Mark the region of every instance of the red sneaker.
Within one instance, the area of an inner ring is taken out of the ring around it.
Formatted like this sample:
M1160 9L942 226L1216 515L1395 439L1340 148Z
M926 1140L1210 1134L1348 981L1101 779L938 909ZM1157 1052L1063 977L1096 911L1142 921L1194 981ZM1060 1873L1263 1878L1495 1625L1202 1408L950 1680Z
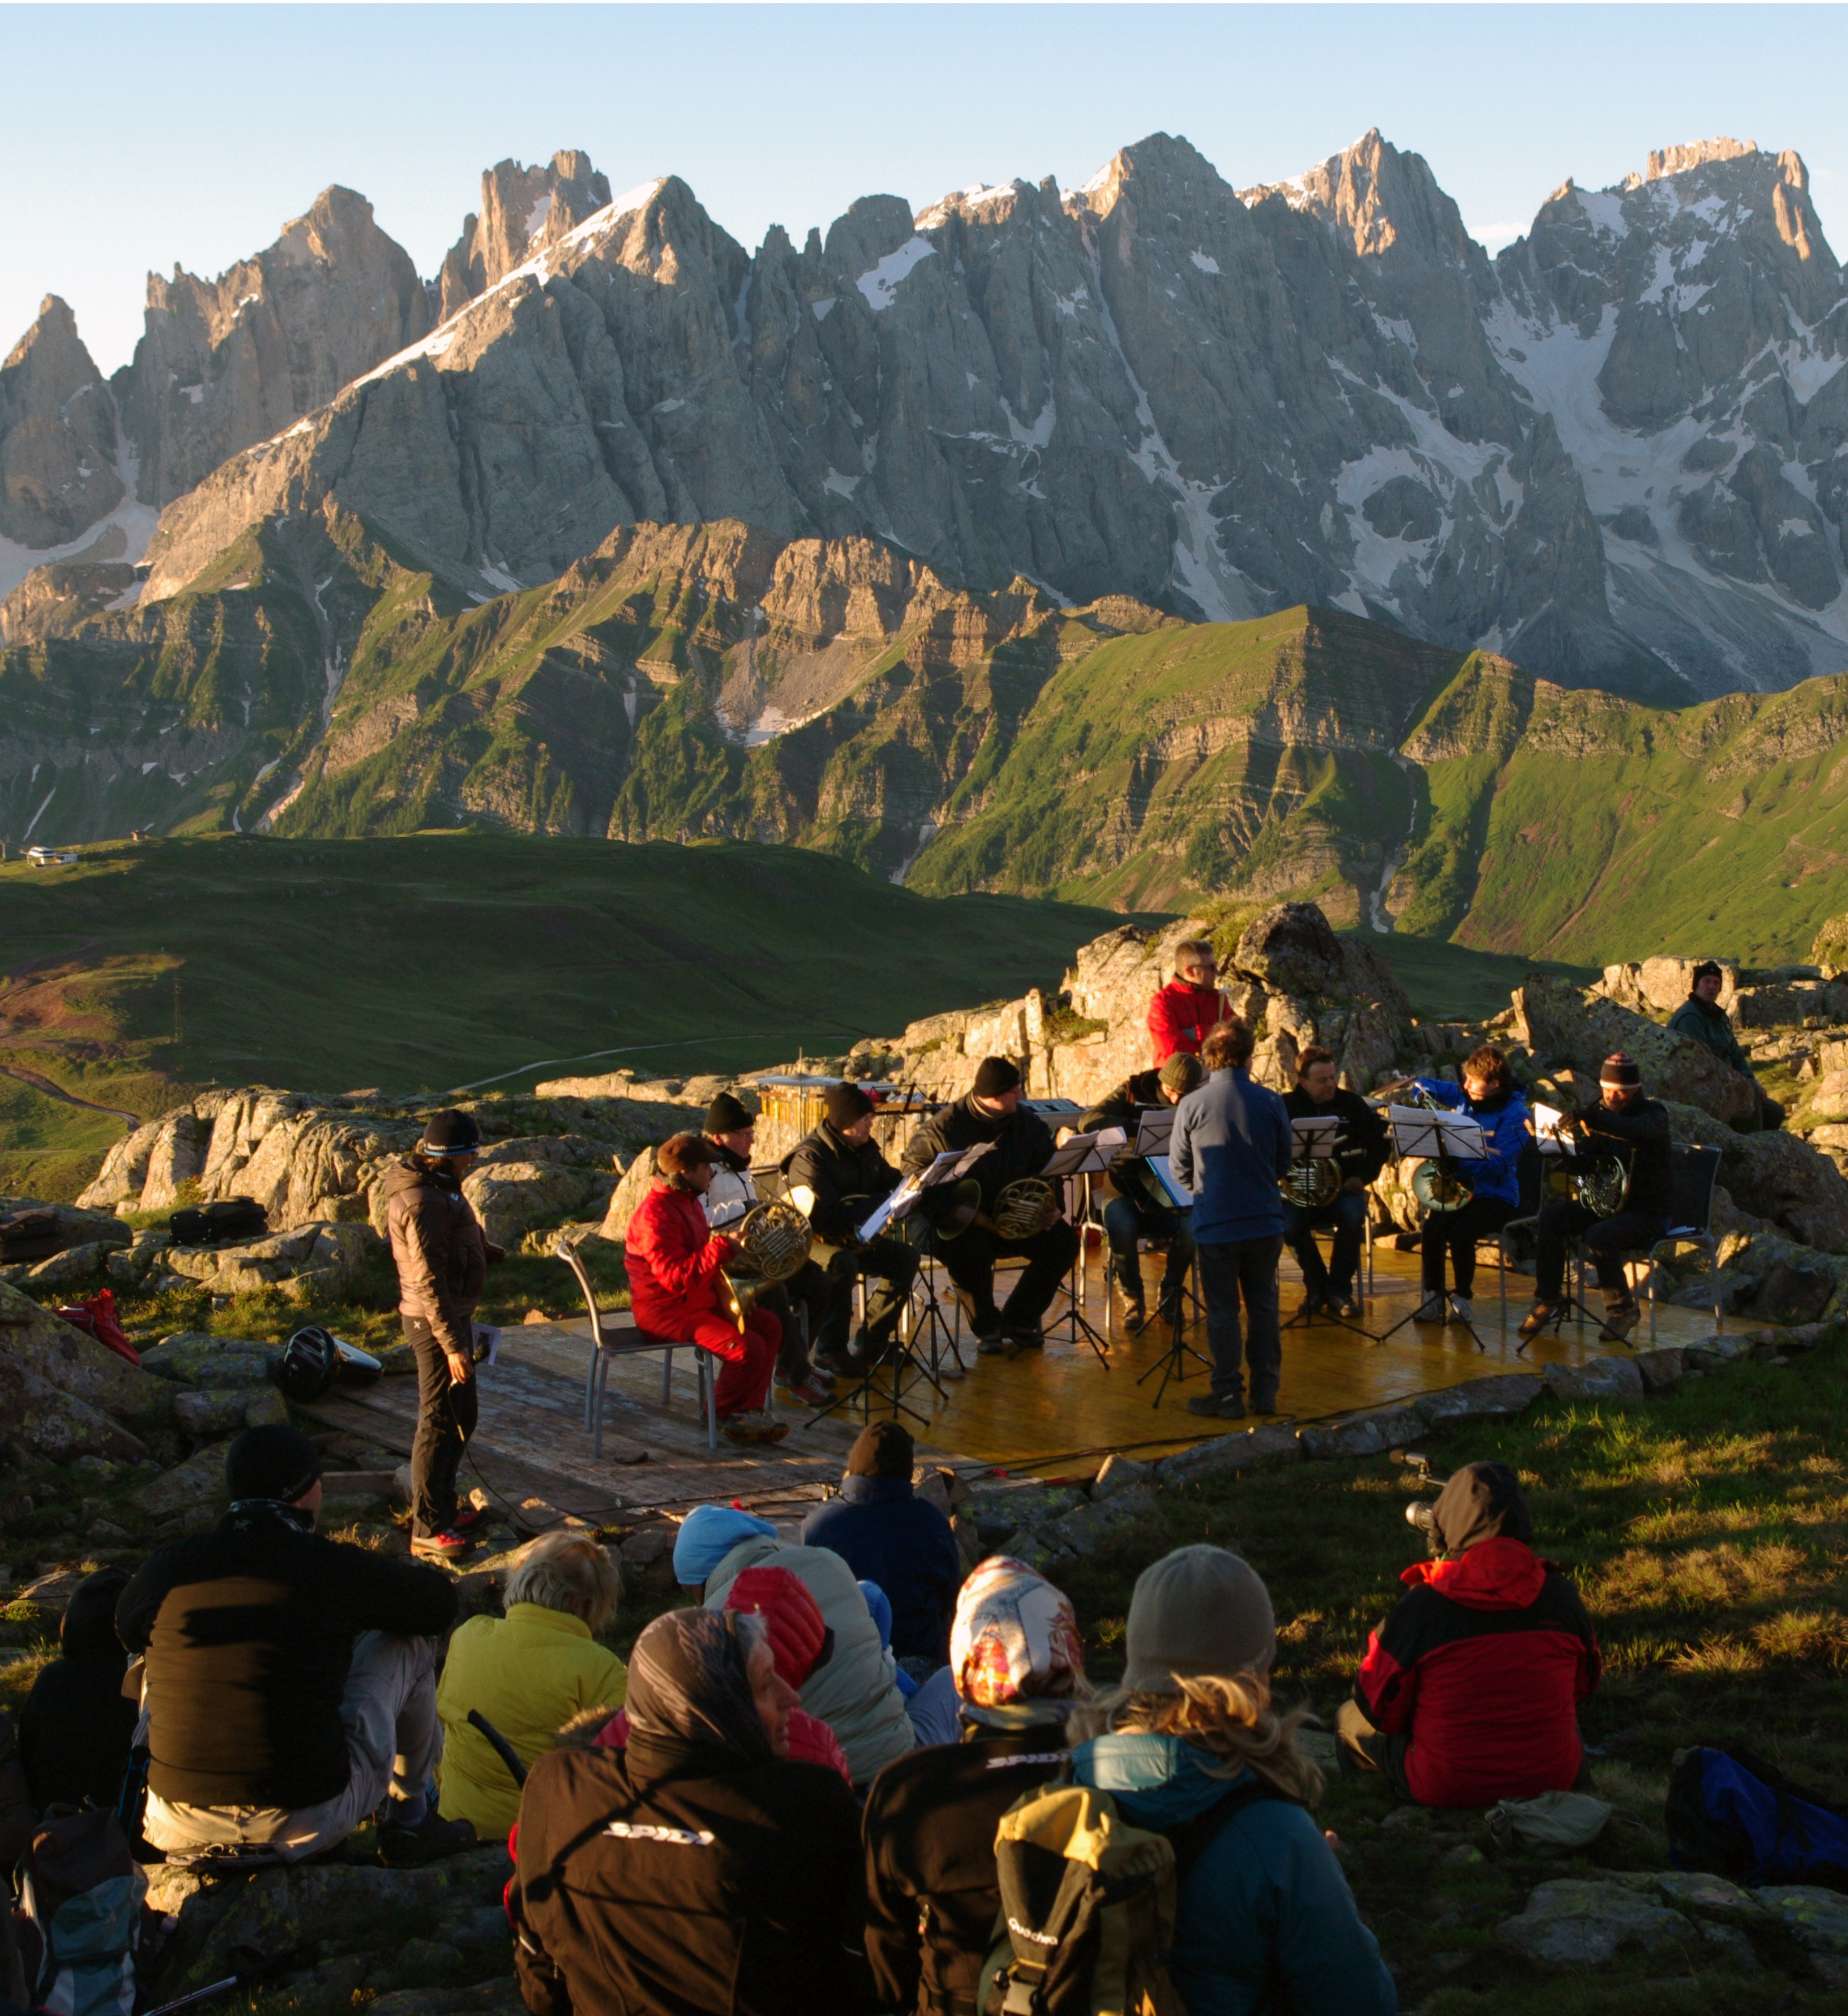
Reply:
M470 1535L487 1524L494 1516L491 1509L472 1507L459 1510L448 1523L448 1530L459 1535Z
M411 1544L412 1555L445 1561L454 1561L471 1552L474 1542L450 1528L444 1528L428 1535L413 1535Z

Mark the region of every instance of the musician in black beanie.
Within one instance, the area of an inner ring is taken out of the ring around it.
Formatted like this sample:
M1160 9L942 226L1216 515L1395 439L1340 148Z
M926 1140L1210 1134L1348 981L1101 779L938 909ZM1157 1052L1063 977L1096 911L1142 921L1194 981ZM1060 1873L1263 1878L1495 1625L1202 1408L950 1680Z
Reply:
M1602 1341L1621 1341L1635 1328L1641 1314L1627 1281L1623 1256L1626 1252L1648 1253L1666 1236L1673 1203L1671 1126L1666 1107L1643 1095L1640 1067L1626 1052L1608 1057L1600 1068L1600 1102L1572 1117L1573 1156L1582 1162L1601 1156L1613 1156L1628 1172L1622 1205L1614 1214L1601 1218L1589 1205L1572 1198L1547 1204L1538 1215L1536 1301L1519 1327L1522 1336L1533 1336L1554 1316L1562 1300L1567 1253L1571 1239L1581 1235L1587 1255L1593 1259L1605 1309Z
M1079 1233L1061 1214L1025 1237L1005 1237L978 1219L967 1222L951 1184L928 1191L906 1221L942 1260L976 1334L979 1353L1014 1355L1044 1345L1041 1319L1079 1250ZM970 1172L980 1192L979 1214L988 1218L1007 1184L1042 1172L1054 1151L1054 1136L1039 1115L1023 1107L1021 1073L1012 1060L990 1057L979 1065L970 1094L935 1111L915 1132L902 1157L906 1175L920 1174L942 1151L992 1144ZM1022 1256L1028 1261L1003 1309L995 1303L992 1277L997 1258Z

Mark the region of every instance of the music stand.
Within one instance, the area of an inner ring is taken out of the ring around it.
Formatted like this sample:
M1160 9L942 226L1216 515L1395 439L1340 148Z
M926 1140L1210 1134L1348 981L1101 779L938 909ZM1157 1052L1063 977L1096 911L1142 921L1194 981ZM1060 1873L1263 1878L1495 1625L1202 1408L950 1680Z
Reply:
M917 1356L916 1331L907 1338L901 1317L888 1346L855 1385L838 1393L802 1425L805 1428L840 1409L862 1401L863 1417L870 1420L874 1399L888 1398L879 1383L881 1373L891 1374L890 1398L894 1419L902 1412L927 1427L928 1418L902 1401L903 1381L906 1368L930 1382L941 1399L947 1398L938 1374L937 1329L949 1333L921 1260L916 1280L924 1281L927 1324L937 1327L930 1330L931 1359L928 1364ZM869 1244L910 1215L924 1191L960 1178L983 1155L992 1151L992 1143L980 1143L965 1151L945 1150L924 1170L901 1183L856 1229L861 1244ZM960 1376L966 1372L951 1334L950 1347Z
M1290 1124L1295 1145L1291 1166L1336 1161L1341 1126L1339 1115L1317 1115L1291 1119ZM1308 1307L1306 1291L1305 1305L1279 1327L1282 1330L1313 1327L1316 1317ZM1347 1319L1324 1311L1327 1320L1374 1343L1371 1333Z
M1533 1108L1535 1143L1542 1157L1551 1156L1569 1165L1579 1161L1575 1143L1567 1130L1568 1115L1561 1110L1537 1102ZM1601 1333L1604 1330L1603 1318L1593 1316L1580 1296L1568 1286L1552 1313L1533 1335L1522 1337L1517 1348L1516 1356L1523 1356L1534 1339L1550 1329L1557 1338L1569 1315L1581 1324L1595 1321ZM1577 1262L1579 1287L1583 1287L1584 1262L1581 1255Z
M1086 1134L1072 1134L1061 1144L1039 1173L1046 1180L1064 1184L1068 1214L1072 1207L1072 1186L1080 1177L1086 1182L1087 1198L1090 1178L1105 1171L1123 1144L1121 1129L1108 1129ZM1082 1311L1082 1286L1075 1289L1071 1277L1082 1265L1085 1250L1082 1229L1079 1248L1062 1287L1068 1301L1067 1311L1047 1327L1047 1335L1055 1333L1061 1324L1070 1326L1066 1341L1075 1345L1082 1336L1106 1370L1110 1368L1104 1341Z
M1440 1178L1455 1179L1460 1167L1488 1159L1482 1128L1473 1120L1450 1111L1389 1106L1387 1117L1395 1156L1401 1158L1432 1160L1437 1163ZM1416 1319L1423 1300L1378 1337L1382 1345L1400 1330ZM1463 1323L1482 1353L1487 1347L1472 1323Z
M1138 1387L1158 1372L1162 1375L1153 1406L1158 1409L1169 1382L1181 1382L1191 1375L1183 1363L1190 1355L1204 1368L1209 1368L1211 1361L1186 1341L1177 1301L1171 1315L1169 1341L1162 1357L1137 1378ZM1144 1159L1156 1182L1177 1210L1191 1211L1194 1204L1193 1194L1183 1190L1173 1174L1167 1153L1148 1154Z

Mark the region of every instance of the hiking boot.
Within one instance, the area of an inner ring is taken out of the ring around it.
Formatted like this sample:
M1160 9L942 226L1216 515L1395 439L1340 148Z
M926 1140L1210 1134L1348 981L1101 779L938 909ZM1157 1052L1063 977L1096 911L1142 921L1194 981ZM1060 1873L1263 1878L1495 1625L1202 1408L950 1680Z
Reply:
M1530 1338L1538 1335L1558 1312L1559 1305L1537 1299L1518 1326L1518 1334L1522 1337Z
M1341 1297L1336 1312L1342 1319L1350 1320L1363 1318L1364 1312L1363 1304L1350 1293Z
M1235 1420L1245 1417L1246 1409L1242 1399L1233 1396L1221 1400L1209 1393L1194 1396L1187 1402L1187 1411L1194 1415L1225 1420Z
M471 1507L459 1510L448 1522L448 1530L459 1535L470 1535L489 1522L494 1515L491 1509Z
M805 1380L793 1385L779 1385L776 1390L776 1399L781 1405L792 1408L798 1406L812 1409L824 1407L832 1401L834 1396L831 1386L825 1388L817 1383Z
M384 1824L378 1830L378 1852L381 1862L391 1867L413 1867L474 1848L477 1838L474 1824L467 1820L445 1820L438 1813L433 1798L422 1821L416 1826Z
M1044 1334L1037 1325L1009 1327L1003 1333L1003 1342L1007 1354L1010 1359L1028 1351L1043 1350L1045 1344Z
M1473 1322L1473 1301L1472 1297L1452 1294L1449 1299L1450 1314L1452 1320L1468 1325Z
M818 1353L813 1361L816 1370L825 1376L857 1381L864 1377L871 1367L870 1361L857 1358L850 1348L844 1346L838 1349Z
M1293 1319L1310 1323L1327 1307L1330 1306L1328 1298L1320 1291L1306 1293L1297 1305Z
M1429 1292L1414 1313L1414 1320L1421 1323L1441 1324L1447 1320L1447 1307L1446 1297L1440 1292Z
M778 1444L789 1435L788 1424L778 1421L765 1410L747 1410L720 1418L718 1429L722 1437L737 1445L759 1446Z
M1633 1297L1626 1293L1619 1297L1607 1296L1600 1341L1624 1342L1641 1320L1642 1309Z
M410 1546L412 1555L434 1560L455 1561L471 1552L475 1542L451 1528L444 1528L427 1535L413 1535Z

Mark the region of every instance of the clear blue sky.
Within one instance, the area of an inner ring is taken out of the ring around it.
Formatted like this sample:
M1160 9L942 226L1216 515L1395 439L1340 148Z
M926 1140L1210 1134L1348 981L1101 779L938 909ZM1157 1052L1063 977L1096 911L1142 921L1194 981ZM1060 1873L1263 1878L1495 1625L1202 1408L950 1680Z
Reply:
M920 207L952 188L1052 174L1075 186L1121 146L1159 128L1187 135L1236 186L1291 175L1376 124L1396 145L1424 153L1475 233L1497 250L1568 175L1595 188L1641 167L1649 147L1724 133L1803 153L1831 242L1848 252L1848 12L1836 7L1616 6L0 6L0 355L23 332L47 291L63 294L103 369L126 362L140 328L146 271L178 263L209 277L268 243L330 182L358 188L425 275L434 272L492 162L583 147L618 191L667 171L683 175L719 224L752 248L775 221L798 239L865 193L896 193Z

